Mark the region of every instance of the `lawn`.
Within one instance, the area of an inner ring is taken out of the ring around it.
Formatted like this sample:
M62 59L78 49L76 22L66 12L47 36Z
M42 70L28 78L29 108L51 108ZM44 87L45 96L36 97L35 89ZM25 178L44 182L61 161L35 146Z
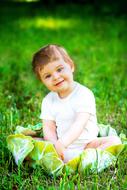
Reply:
M98 11L92 5L78 5L72 4L62 5L58 5L51 8L47 6L39 5L39 7L36 3L16 4L1 4L0 9L1 16L0 19L0 37L1 41L0 48L0 135L0 169L1 189L14 190L18 189L23 190L32 189L30 190L57 189L63 190L66 189L92 189L97 190L110 189L119 190L127 189L127 158L126 153L119 156L116 167L110 167L101 173L88 176L81 176L78 174L67 177L66 175L57 179L47 176L41 168L32 169L24 167L18 169L15 164L12 156L7 148L6 137L14 132L16 126L19 125L27 126L29 123L34 125L40 121L39 117L41 102L47 91L43 85L37 80L32 71L31 62L33 53L42 46L51 43L55 43L64 46L72 57L76 66L75 79L90 88L95 93L97 111L98 123L109 124L116 129L118 133L123 132L127 135L127 45L127 15L119 11L117 6L103 6Z

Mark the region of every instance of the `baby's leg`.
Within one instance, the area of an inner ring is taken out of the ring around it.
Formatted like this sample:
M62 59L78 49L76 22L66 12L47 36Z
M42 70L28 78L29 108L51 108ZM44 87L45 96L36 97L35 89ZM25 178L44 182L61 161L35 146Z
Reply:
M63 155L63 159L64 163L66 163L70 160L76 157L77 157L83 152L84 148L83 146L81 147L77 148L79 147L75 148L68 148L64 151Z
M40 141L44 141L44 139L39 137L31 137L35 140Z
M113 145L116 145L121 144L121 141L119 137L117 136L110 136L106 137L99 137L87 144L87 146L85 146L85 149L90 148L100 148L102 150L107 149L105 148L109 147Z

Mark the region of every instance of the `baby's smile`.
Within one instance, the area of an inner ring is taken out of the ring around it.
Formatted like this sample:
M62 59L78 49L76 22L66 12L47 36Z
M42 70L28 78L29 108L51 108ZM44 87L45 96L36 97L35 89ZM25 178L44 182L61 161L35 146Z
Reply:
M55 86L61 86L64 82L64 80L61 81L55 84Z

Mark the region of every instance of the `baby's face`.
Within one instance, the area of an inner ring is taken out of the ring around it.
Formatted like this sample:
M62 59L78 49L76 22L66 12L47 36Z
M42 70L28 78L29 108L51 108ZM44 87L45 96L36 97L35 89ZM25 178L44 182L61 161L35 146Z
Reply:
M45 65L42 70L41 70L39 74L40 74L41 80L46 87L51 91L53 91L59 94L60 97L65 97L71 93L73 89L74 86L73 75L74 68L72 67L68 64L62 59L61 59L54 61Z

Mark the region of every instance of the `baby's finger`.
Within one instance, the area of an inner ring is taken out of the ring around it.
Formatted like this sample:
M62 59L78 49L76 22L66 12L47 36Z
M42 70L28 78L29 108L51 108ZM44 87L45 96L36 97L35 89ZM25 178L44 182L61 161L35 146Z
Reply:
M61 159L64 160L64 154L62 152L61 157Z

